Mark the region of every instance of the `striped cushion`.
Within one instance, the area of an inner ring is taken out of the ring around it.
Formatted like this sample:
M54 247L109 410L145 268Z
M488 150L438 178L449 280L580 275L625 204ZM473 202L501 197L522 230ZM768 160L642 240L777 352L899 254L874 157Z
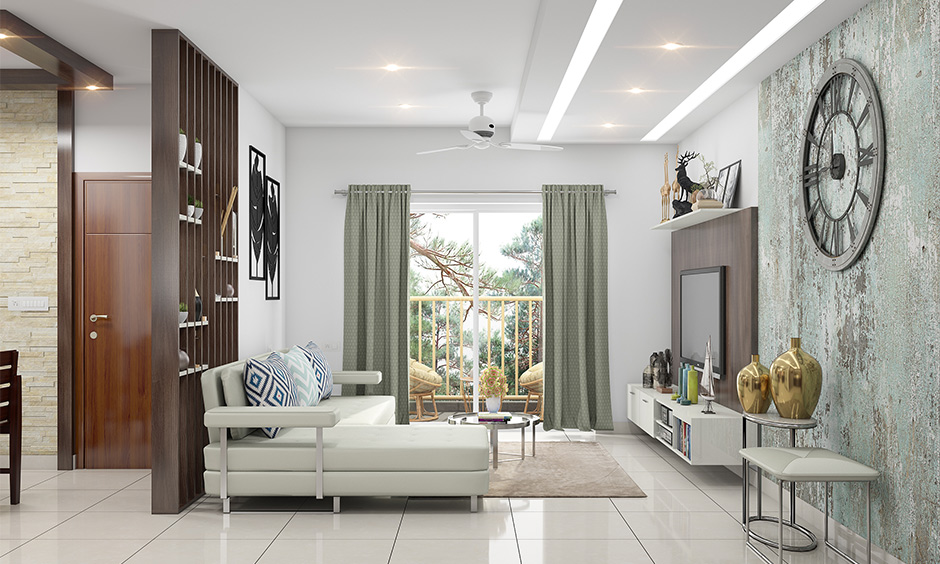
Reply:
M282 355L274 352L265 360L247 359L244 374L246 395L251 406L258 406L285 407L298 405L296 389L288 367L284 362ZM264 427L263 432L270 438L275 438L281 428L274 427Z
M298 404L302 406L315 406L319 404L321 394L320 381L313 367L313 357L306 349L294 345L284 356L285 363L289 369L297 390Z
M333 378L331 370L325 356L319 347L313 341L309 341L303 348L309 352L312 358L312 367L320 383L320 401L331 397L333 389Z

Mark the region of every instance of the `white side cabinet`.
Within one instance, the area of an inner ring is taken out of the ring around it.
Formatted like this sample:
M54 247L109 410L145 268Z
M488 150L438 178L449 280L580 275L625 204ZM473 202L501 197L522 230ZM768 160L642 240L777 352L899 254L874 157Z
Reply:
M670 394L660 394L655 389L643 388L641 384L628 384L628 418L646 433L657 440L692 465L719 465L734 466L742 463L738 451L741 447L742 419L740 414L716 403L712 403L716 414L703 414L704 402L693 405L683 406L672 400Z

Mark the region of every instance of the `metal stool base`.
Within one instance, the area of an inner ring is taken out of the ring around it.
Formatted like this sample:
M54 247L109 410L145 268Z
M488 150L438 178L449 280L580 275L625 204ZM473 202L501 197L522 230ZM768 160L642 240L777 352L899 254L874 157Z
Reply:
M793 545L783 544L783 550L794 552L809 552L815 550L818 546L818 540L814 533L801 525L784 520L783 526L792 529L805 536L808 540L808 544L798 545ZM749 537L769 547L777 549L779 543L775 540L768 539L751 530ZM750 516L748 521L752 523L759 521L777 523L779 518L768 516Z

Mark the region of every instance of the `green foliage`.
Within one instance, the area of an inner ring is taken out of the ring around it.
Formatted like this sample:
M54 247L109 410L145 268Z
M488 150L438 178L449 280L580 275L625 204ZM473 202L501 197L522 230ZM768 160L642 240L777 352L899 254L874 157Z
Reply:
M188 311L188 307L186 303L184 302L180 302L179 305L179 311L182 312L186 312Z
M199 208L203 208L203 203L201 200L197 199L195 199L194 203L194 207Z
M185 132L181 127L179 131L181 133L179 134L185 135Z
M195 201L193 196L191 195L190 194L187 198L188 205L194 205Z

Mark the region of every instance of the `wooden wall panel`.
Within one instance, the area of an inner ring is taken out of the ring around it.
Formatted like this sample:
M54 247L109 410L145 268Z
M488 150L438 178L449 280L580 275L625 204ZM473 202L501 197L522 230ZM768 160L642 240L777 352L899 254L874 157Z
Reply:
M680 329L679 319L680 273L684 270L720 266L726 266L725 311L726 332L724 356L727 366L717 387L717 403L740 412L741 408L735 385L737 372L749 363L751 354L756 353L758 341L757 308L757 232L758 208L752 207L711 221L673 232L672 237L672 269L671 284L672 306L672 352L675 360L672 373L673 383L677 382Z

